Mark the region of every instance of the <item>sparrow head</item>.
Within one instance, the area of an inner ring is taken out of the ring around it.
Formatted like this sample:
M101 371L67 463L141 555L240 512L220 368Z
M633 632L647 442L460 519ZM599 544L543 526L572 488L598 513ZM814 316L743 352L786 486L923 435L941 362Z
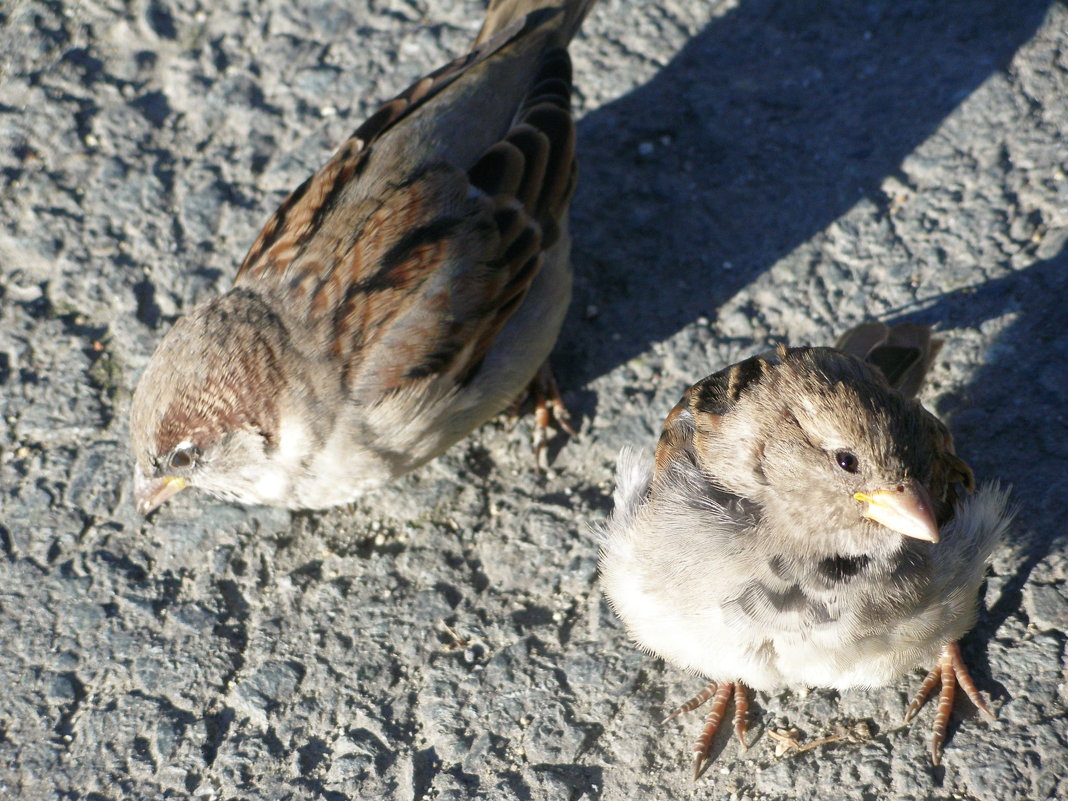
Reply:
M807 349L788 353L769 387L768 400L778 415L766 444L764 469L772 489L792 501L811 500L823 505L832 519L844 528L853 528L859 518L907 537L938 542L938 526L929 488L942 427L918 402L908 399L889 386L880 373L858 359L827 349Z
M131 437L135 460L135 502L140 513L147 514L186 487L197 487L220 497L252 503L264 501L269 496L271 480L277 480L269 466L280 426L279 404L285 385L279 358L279 343L283 341L284 327L255 294L242 290L236 290L198 307L177 322L164 337L136 386L131 409Z
M946 504L947 479L958 475L947 466L968 468L952 454L948 432L934 416L890 386L881 372L858 358L827 348L781 349L777 360L754 358L721 373L716 385L693 394L696 451L705 471L732 492L759 503L767 513L801 538L828 537L841 552L867 550L875 541L891 545L902 541L891 534L937 543Z

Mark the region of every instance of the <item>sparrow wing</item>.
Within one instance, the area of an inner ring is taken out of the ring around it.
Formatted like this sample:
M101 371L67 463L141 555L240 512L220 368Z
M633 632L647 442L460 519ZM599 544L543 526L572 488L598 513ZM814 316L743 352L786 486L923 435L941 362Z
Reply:
M318 355L341 361L346 386L356 399L369 402L434 373L450 374L461 384L472 377L501 327L520 303L540 268L544 252L558 241L576 178L574 125L570 113L571 69L567 51L555 45L573 16L548 7L500 26L471 53L424 78L378 110L317 173L295 190L269 220L243 263L234 284L280 295L290 315L316 332Z

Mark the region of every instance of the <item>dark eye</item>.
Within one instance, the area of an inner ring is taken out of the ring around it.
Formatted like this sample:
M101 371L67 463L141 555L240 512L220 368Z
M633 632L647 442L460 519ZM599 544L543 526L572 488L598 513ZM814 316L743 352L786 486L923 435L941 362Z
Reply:
M859 463L857 458L852 452L841 450L835 453L834 457L839 467L849 473L856 473L859 468Z
M168 464L171 469L182 470L191 467L195 460L195 455L194 448L190 447L185 447L174 450L168 460Z

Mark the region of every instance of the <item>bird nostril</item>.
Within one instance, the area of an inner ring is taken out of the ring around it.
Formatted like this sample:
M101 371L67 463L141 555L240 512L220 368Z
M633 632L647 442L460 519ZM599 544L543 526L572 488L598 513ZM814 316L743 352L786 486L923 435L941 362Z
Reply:
M905 487L902 485L898 485L896 488L897 492L902 493L905 491Z

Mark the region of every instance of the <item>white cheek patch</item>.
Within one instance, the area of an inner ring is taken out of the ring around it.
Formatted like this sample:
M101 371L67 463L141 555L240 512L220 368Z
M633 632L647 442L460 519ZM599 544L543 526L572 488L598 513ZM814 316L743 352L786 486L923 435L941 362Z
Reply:
M298 421L291 419L283 418L284 421L279 429L276 448L266 453L267 458L258 464L246 466L243 472L252 496L260 503L283 503L289 494L291 477L300 473L301 463L306 454L310 439L307 428Z
M290 487L290 478L302 474L302 462L310 451L311 439L307 427L292 415L284 415L279 429L276 449L270 453L261 474L253 477L255 490L261 498L274 500L280 502L288 495Z

